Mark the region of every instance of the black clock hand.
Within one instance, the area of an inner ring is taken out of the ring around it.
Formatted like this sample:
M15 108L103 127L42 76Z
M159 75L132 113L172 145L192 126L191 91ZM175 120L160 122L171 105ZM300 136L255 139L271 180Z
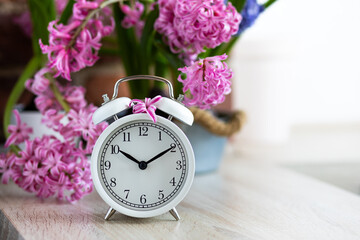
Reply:
M171 146L171 147L158 154L146 162L148 164L153 161L159 158L174 148L174 146Z
M139 161L129 154L125 152L120 150L121 153L129 159L137 163L138 164L140 164L140 161Z

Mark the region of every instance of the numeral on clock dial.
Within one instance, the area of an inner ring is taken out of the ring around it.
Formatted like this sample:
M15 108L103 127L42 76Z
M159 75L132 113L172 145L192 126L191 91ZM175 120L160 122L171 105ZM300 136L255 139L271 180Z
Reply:
M127 199L130 191L131 190L128 189L124 190L125 195L126 193L125 199Z
M178 161L176 161L177 166L176 169L177 170L181 170L182 168L181 162L182 163L179 159Z
M123 132L123 141L126 142L130 142L131 141L130 138L130 132Z
M139 127L139 136L148 136L148 132L147 134L148 130L148 127Z
M145 204L146 202L146 195L144 194L142 194L140 198L140 202L141 204Z
M175 147L176 149L176 145L177 144L173 143L169 145L171 146L169 147L173 147L172 148L171 152L176 152Z
M105 170L109 170L111 167L111 162L109 161L105 161L104 166L105 166Z
M111 145L111 154L118 154L120 151L120 147L117 145Z
M175 186L176 182L175 181L175 177L173 177L169 183L173 184L171 185L174 186Z
M115 187L116 185L116 177L115 179L114 177L110 179L110 185L111 187Z
M164 198L164 194L163 191L165 190L159 190L159 194L158 199L160 200Z

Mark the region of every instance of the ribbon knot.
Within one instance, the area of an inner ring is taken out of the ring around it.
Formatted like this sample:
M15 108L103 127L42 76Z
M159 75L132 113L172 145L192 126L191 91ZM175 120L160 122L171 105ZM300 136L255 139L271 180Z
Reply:
M136 99L131 100L131 101L129 104L129 106L133 108L133 112L134 114L141 113L147 113L153 121L154 122L156 122L156 113L155 115L156 106L154 106L155 103L159 101L162 97L159 95L155 97L151 99L152 98L145 98L145 99L144 103L142 100Z

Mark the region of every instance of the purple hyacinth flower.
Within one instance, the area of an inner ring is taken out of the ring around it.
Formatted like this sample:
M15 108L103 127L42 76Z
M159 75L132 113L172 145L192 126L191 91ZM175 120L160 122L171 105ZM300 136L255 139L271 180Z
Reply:
M252 26L258 17L264 10L265 9L263 5L258 3L257 0L247 0L243 9L241 12L242 20L239 26L239 27L238 31L236 35L238 36L239 35L248 28Z

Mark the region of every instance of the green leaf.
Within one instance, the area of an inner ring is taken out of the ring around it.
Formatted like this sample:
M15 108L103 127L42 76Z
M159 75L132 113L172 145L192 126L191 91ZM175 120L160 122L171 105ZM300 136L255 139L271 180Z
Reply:
M155 34L154 25L155 22L159 15L159 11L158 7L154 7L156 8L152 11L150 13L145 21L145 26L144 26L140 42L140 60L143 64L142 65L142 70L143 74L148 74L151 58L152 60L151 53Z
M229 40L231 41L222 44L215 48L208 51L208 56L214 56L221 55L225 53L229 54L232 48L238 40L241 37L239 36L234 36Z
M176 55L170 51L169 47L162 42L158 37L154 42L154 44L160 54L167 60L168 64L170 67L170 71L174 89L174 95L178 97L178 94L182 93L182 84L176 80L179 73L178 68L179 68L184 66L184 62L180 59L179 59L177 53Z
M183 66L185 66L184 65L183 61L178 58L178 56L173 54L169 49L162 41L157 40L153 42L155 43L154 44L157 49L167 60L172 68L177 69Z
M119 50L119 54L122 60L127 76L142 74L141 64L139 62L141 61L140 56L140 52L144 50L140 48L138 42L135 36L134 28L126 29L122 27L121 22L125 16L121 10L118 5L114 5L113 10L114 17L115 21L115 26L118 44ZM129 84L130 90L132 94L132 97L143 98L147 97L149 90L149 83L148 79L143 81L130 81Z
M131 44L127 38L126 35L127 35L126 31L127 30L122 27L121 22L123 20L124 16L123 12L120 9L118 5L114 5L113 10L114 17L115 21L115 26L118 44L120 50L119 51L120 56L123 60L123 64L127 75L131 75L134 71L133 72L133 67L130 60L132 59L132 55L130 45L131 47Z
M59 23L66 24L68 23L68 21L72 14L73 6L75 2L75 0L69 0L64 10L63 11L59 21Z
M155 60L155 74L156 76L160 76L165 77L165 76L167 72L168 63L165 57L158 52L156 55Z
M241 12L245 5L246 1L247 0L229 0L239 13Z
M5 108L3 124L3 128L5 136L8 137L9 135L7 129L11 119L12 111L15 105L23 92L25 88L25 82L34 75L35 71L40 67L41 63L41 57L35 56L29 61L29 62L25 68L25 69L22 74L19 78L11 92Z
M32 23L33 29L33 33L32 40L34 55L38 56L42 55L39 45L39 39L41 39L44 44L48 44L48 37L49 33L47 27L49 22L55 19L56 15L54 0L28 0L29 9L30 9Z

